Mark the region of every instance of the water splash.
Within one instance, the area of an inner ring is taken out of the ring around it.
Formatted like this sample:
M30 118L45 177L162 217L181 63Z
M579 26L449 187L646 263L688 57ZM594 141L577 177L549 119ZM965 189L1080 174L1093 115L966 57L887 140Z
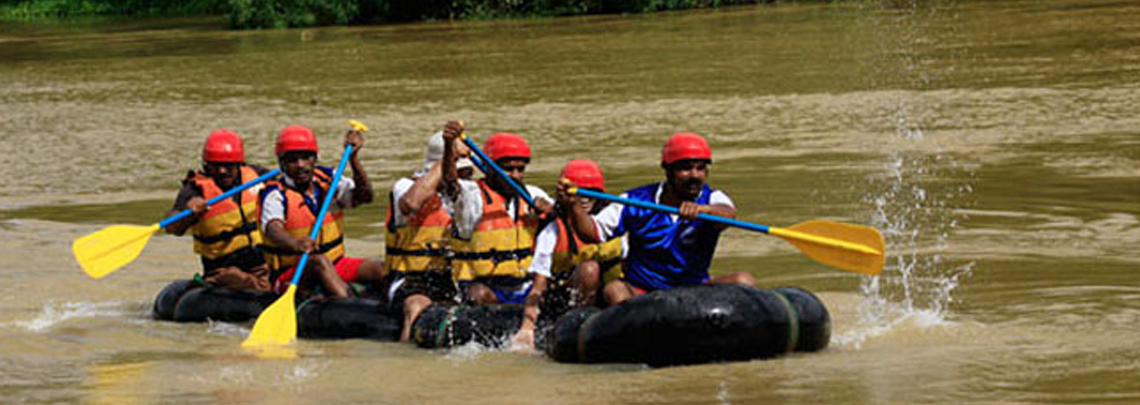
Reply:
M44 304L38 316L33 319L25 321L16 321L12 323L29 331L38 333L48 330L57 325L73 318L83 318L106 317L121 318L130 315L135 311L129 303L119 301L103 302L58 302L53 300Z
M445 358L453 361L460 362L470 361L476 359L484 353L499 351L497 348L485 346L475 341L472 341L462 345L455 346L447 350Z
M873 207L872 225L882 230L887 246L887 261L881 276L862 278L860 287L863 298L858 307L858 325L853 331L835 337L837 344L858 347L864 341L900 328L926 328L953 324L947 318L949 307L954 301L952 293L964 278L971 274L974 262L958 263L946 257L949 238L964 217L960 209L969 205L968 199L973 190L969 183L974 174L948 154L921 152L921 148L901 148L920 152L893 152L885 161L886 175L871 185L873 191L863 199ZM908 120L905 108L901 105L895 119L897 136L906 142L927 142L927 137L921 126Z
M244 325L207 320L207 333L215 334L223 336L239 337L243 339L249 336L250 328Z

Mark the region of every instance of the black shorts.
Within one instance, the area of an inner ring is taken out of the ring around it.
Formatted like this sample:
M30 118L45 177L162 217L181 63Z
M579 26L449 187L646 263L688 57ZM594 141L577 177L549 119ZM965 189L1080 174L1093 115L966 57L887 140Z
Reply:
M209 276L213 273L215 269L226 267L237 267L243 271L248 272L255 268L266 264L263 254L258 249L251 247L246 247L216 259L209 259L203 256L201 258L204 276Z
M390 284L388 297L391 305L397 308L402 308L404 301L409 297L415 295L425 295L435 303L457 303L458 290L450 272L431 271L433 272L422 272L406 273L394 272Z

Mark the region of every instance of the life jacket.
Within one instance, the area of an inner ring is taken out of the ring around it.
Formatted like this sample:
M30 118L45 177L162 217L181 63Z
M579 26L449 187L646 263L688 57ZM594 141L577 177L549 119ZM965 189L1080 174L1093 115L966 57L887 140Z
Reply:
M191 229L194 241L194 252L211 261L220 261L245 248L261 245L262 238L257 225L259 220L258 201L258 192L254 186L230 198L223 200L211 206L207 212L197 221ZM202 192L202 197L208 200L224 193L212 178L197 172L191 180ZM259 175L250 167L242 164L239 175L239 184L254 180Z
M438 193L429 200L402 225L398 226L394 224L393 209L397 209L393 194L389 192L389 206L386 213L385 264L389 271L410 273L430 271L445 272L449 270L447 261L449 237L449 231L452 224L452 217L445 211Z
M532 258L535 235L539 224L537 218L527 214L531 207L525 201L517 196L513 197L517 208L513 217L508 212L505 198L490 188L483 180L478 180L478 184L484 198L483 213L469 240L454 238L451 242L454 253L452 264L456 279L460 281L495 279L500 282L521 283L527 279L527 271Z
M316 198L308 199L304 193L286 185L283 181L270 181L261 194L262 202L271 191L280 190L283 196L285 211L285 229L293 238L308 238L314 225L322 203L331 183L332 171L326 167L318 167L314 171L314 185L317 189ZM334 205L325 216L323 224L316 240L318 245L317 252L323 254L331 261L335 262L344 256L345 250L343 240L343 211ZM277 245L270 238L265 238L265 242L261 249L270 268L276 273L282 272L296 265L303 253L287 247Z
M581 263L587 261L597 261L605 283L621 278L622 238L615 238L603 243L587 244L577 237L576 233L571 231L562 217L555 217L554 223L558 231L558 238L552 256L551 273L555 278L564 279Z

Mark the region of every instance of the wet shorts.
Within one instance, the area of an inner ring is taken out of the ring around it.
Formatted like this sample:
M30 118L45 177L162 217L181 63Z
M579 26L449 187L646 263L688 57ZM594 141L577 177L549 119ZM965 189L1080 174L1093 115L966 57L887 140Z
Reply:
M211 276L217 269L229 267L236 267L245 272L250 272L256 268L266 264L264 257L261 251L255 248L245 247L229 254L215 259L209 259L203 256L200 256L203 267L204 276Z
M632 292L633 290L633 295L631 298L646 294L649 292L655 290L649 290L636 286L628 280L622 279L621 281L625 283L629 287ZM701 283L706 285L711 284L711 279Z
M431 271L433 272L419 272L409 273L393 272L388 290L388 299L391 305L396 308L401 308L408 297L415 295L425 295L432 301L437 303L444 302L454 302L458 294L457 287L449 272Z
M646 290L633 285L627 282L627 285L633 293L633 297L635 297L646 294L648 291Z
M500 304L523 304L533 285L533 281L528 280L515 284L502 284L491 282L469 281L460 281L459 286L465 291L470 284L478 283L483 284L489 288L496 296Z
M350 283L356 281L360 266L364 260L363 258L351 257L343 257L334 263L335 270L339 277L346 282ZM290 268L282 274L278 276L274 284L274 291L280 294L285 292L291 282L295 272L295 268ZM309 264L306 264L305 274L310 271Z

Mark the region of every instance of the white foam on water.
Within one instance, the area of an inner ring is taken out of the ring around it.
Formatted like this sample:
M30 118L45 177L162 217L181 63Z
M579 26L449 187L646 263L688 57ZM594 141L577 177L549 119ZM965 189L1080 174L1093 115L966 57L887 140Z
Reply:
M833 336L832 343L841 347L855 349L861 348L864 342L887 336L893 333L901 333L907 331L922 330L945 327L955 327L956 323L945 319L944 314L933 310L925 309L913 309L905 310L899 306L895 306L893 313L889 316L883 317L884 320L876 322L868 322L860 321L860 326L844 334Z
M474 341L472 341L466 344L450 348L444 358L455 361L468 361L476 359L483 353L498 351L498 350L485 346Z
M731 397L729 391L729 384L725 381L721 380L718 384L718 388L716 398L719 404L726 405L731 405Z
M222 367L217 376L217 379L233 383L237 385L243 385L255 382L253 370L245 364L234 366L226 366Z
M863 199L873 207L872 225L881 230L886 242L886 266L878 277L862 277L860 288L862 298L858 306L858 324L852 331L832 337L833 343L846 347L859 348L866 340L890 334L894 331L955 326L946 317L954 300L952 293L964 279L972 273L974 262L958 263L944 255L950 236L964 217L973 188L968 182L954 179L971 179L974 175L948 155L935 151L931 153L901 152L890 153L885 162L886 176L868 188L874 190ZM928 140L921 127L906 118L905 105L896 114L897 136L909 142L923 142Z
M119 318L125 317L133 312L130 304L122 301L98 302L59 302L52 300L45 303L39 314L34 319L23 321L15 321L11 324L25 329L29 331L39 333L50 329L55 326L71 319L104 317Z
M286 370L284 377L286 380L292 383L298 383L313 379L326 367L323 363L313 362L302 362L292 366L290 369Z
M225 336L232 336L245 338L249 335L250 329L242 325L208 320L207 333L215 334Z

